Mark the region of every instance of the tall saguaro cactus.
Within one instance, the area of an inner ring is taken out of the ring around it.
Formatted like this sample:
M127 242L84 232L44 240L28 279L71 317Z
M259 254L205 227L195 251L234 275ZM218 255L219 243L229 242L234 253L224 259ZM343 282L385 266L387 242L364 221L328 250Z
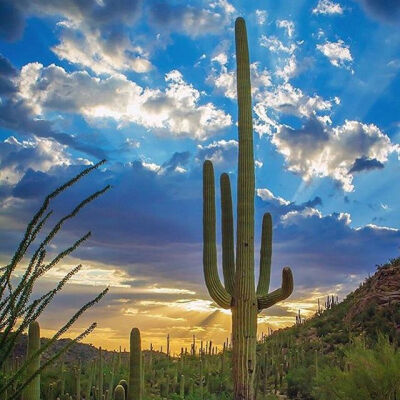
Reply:
M140 332L138 328L133 328L131 332L130 339L130 355L129 378L129 384L127 398L129 400L142 400L143 391L142 368L142 364L141 341Z
M29 360L40 348L40 327L38 321L34 321L30 323L28 331L27 360ZM27 385L23 392L22 396L23 400L40 400L40 373ZM40 356L37 356L30 362L27 371L27 377L29 377L35 373L40 367Z
M221 174L222 261L224 281L224 286L219 279L217 265L215 195L214 174L212 162L206 159L203 169L203 261L205 280L210 295L215 302L223 308L232 310L232 327L234 400L253 400L255 396L254 383L256 368L257 313L290 296L293 290L293 279L291 270L287 267L282 270L282 287L269 293L271 261L272 225L270 214L266 213L263 218L260 259L260 276L256 291L254 269L254 205L255 183L250 72L246 28L244 18L238 18L235 23L236 58L237 69L238 127L239 132L237 222L236 258L234 252L234 236L231 189L228 174Z

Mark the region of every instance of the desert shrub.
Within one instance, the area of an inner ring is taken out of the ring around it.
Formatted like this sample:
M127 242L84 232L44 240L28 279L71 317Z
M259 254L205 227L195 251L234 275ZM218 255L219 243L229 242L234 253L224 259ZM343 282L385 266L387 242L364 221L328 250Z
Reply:
M390 400L395 399L396 394L400 393L400 353L390 342L387 336L379 335L377 342L373 347L367 348L362 340L358 340L345 351L345 355L341 366L326 366L320 370L319 376L314 380L313 394L317 400Z
M300 367L292 369L287 374L286 378L288 390L288 396L293 399L301 396L302 399L309 400L313 399L312 395L311 397L312 387L310 377L314 376L315 371L313 367L306 367L300 366Z

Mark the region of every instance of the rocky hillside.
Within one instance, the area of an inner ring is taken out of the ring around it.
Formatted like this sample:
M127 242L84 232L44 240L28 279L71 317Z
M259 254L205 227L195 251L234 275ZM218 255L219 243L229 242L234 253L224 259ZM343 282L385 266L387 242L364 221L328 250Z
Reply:
M287 334L293 333L296 337L312 341L317 341L321 343L327 353L338 345L348 343L351 338L362 334L369 340L375 340L378 334L382 333L389 336L390 340L400 343L400 257L378 267L376 273L361 283L358 289L351 293L341 302L315 316L304 323L287 329Z

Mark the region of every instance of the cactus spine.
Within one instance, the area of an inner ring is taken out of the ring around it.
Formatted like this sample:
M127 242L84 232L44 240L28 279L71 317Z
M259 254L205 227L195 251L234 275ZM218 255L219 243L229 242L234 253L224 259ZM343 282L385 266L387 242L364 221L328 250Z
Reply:
M260 276L256 291L254 279L254 201L255 185L250 74L246 27L244 18L238 18L235 23L236 58L237 66L238 128L239 133L237 222L236 261L234 252L232 200L229 175L221 174L222 261L224 281L224 286L219 279L217 265L215 196L213 164L208 159L203 164L203 261L205 280L210 295L217 304L223 308L232 310L232 355L234 394L234 400L251 400L255 399L254 383L256 362L257 313L290 296L293 290L293 278L290 268L284 268L282 272L282 287L269 293L271 262L272 224L270 214L266 213L263 218L260 258Z
M28 361L40 348L40 327L38 321L34 321L30 323L28 331L27 358ZM38 375L30 382L24 390L22 398L25 400L40 400L40 375ZM30 362L27 368L27 378L31 377L40 367L40 356L37 356Z
M141 400L143 391L142 384L142 365L141 342L140 332L138 328L133 328L131 332L130 339L130 360L129 379L128 400Z

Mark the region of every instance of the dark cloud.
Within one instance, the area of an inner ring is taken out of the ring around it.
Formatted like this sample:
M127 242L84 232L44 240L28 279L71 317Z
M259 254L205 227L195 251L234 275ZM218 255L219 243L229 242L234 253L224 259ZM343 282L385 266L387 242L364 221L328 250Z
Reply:
M123 280L134 287L140 281L167 282L175 287L177 282L198 283L203 282L202 261L202 186L200 169L190 170L186 173L162 173L150 170L140 160L127 164L106 165L106 169L95 171L61 197L54 207L57 216L66 213L81 199L108 183L112 184L112 190L91 204L66 226L64 232L55 243L57 249L63 248L89 229L94 233L86 245L77 250L75 255L89 265L96 263L117 266L129 275ZM306 288L334 285L345 282L349 274L364 275L373 269L375 265L397 255L400 231L372 225L356 229L350 225L350 215L342 213L322 214L315 208L322 204L322 198L316 197L299 205L271 195L256 198L256 244L260 245L262 213L268 211L272 212L274 222L272 287L279 285L282 266L292 265L296 284ZM83 166L56 166L44 174L28 170L13 192L22 200L26 200L23 213L20 208L8 208L7 213L20 224L36 209L43 194L34 198L34 186L40 186L48 192L78 172ZM163 165L169 169L186 163L189 155L184 153L176 153ZM14 235L14 230L0 231L2 236Z
M55 177L48 176L48 175L40 171L33 171L32 169L28 169L24 176L18 183L12 191L12 196L27 199L32 198L36 198L39 196L43 196L47 195L49 191L48 189L52 187L56 181Z
M313 208L319 205L321 205L323 204L322 199L318 196L315 197L315 198L304 203L303 204L304 207L309 207Z
M353 190L353 173L357 171L378 168L387 161L390 154L397 151L396 145L392 143L389 137L374 124L367 124L357 121L346 120L343 125L332 126L312 117L300 129L294 129L289 126L281 125L271 140L276 146L279 152L283 154L289 170L302 176L305 181L309 181L315 177L331 177L338 186L349 192Z
M358 0L362 5L369 15L381 21L393 24L400 24L400 2L397 0Z
M322 205L322 199L318 196L306 202L298 204L294 202L283 202L283 200L276 197L267 198L260 192L264 189L258 190L258 195L256 198L256 207L260 210L264 210L264 212L269 212L272 216L274 222L278 222L281 217L291 212L299 212L303 211L308 208L314 208L319 205Z
M66 17L89 25L93 28L97 28L106 25L114 24L119 25L123 23L128 25L132 25L139 15L141 6L141 0L105 0L101 2L94 0L43 0L39 1L21 0L0 0L0 37L10 41L18 40L22 35L25 24L25 18L31 15L50 15Z
M31 109L21 100L10 98L0 104L0 126L25 135L34 135L45 138L52 138L61 144L69 146L77 150L93 156L99 159L106 158L106 155L103 149L89 144L82 143L69 134L58 132L53 129L52 123L46 120L35 119Z
M16 76L17 72L10 62L4 57L0 53L0 95L9 95L16 91L15 85L10 78ZM0 13L1 15L1 10ZM0 24L1 26L1 21Z
M350 225L350 215L343 213L334 213L324 216L315 208L307 207L305 202L302 206L292 204L280 205L273 201L264 201L264 209L273 212L274 228L274 263L279 267L274 271L276 279L279 279L279 272L281 266L288 265L293 266L295 281L306 287L315 287L319 285L327 285L345 281L352 274L362 276L373 270L376 264L385 263L389 258L398 256L398 245L400 238L400 231L398 230L370 225L356 229Z
M166 173L168 173L175 172L178 167L182 168L188 165L188 164L190 160L191 153L186 151L187 152L175 152L171 158L167 162L163 163L162 168Z
M230 168L236 164L238 157L238 142L235 140L222 140L218 141L215 141L207 145L198 145L198 150L196 155L196 159L201 163L207 160L211 160L215 166L219 166L222 168Z
M365 170L380 169L384 168L384 164L379 161L376 159L370 159L366 157L362 157L356 159L352 167L349 171L349 173L360 172Z
M36 119L32 110L25 102L16 96L17 88L12 78L19 74L7 59L0 55L0 94L3 96L0 105L0 126L18 133L30 136L33 135L44 138L51 138L55 140L59 143L70 147L100 159L107 158L104 150L91 144L83 143L67 133L57 132L53 127L52 123L44 119Z
M180 4L174 5L167 2L151 1L149 8L149 19L150 23L168 32L177 32L184 33L192 37L204 35L213 34L220 32L229 20L225 14L226 10L220 10L217 12L206 9L202 9L185 4Z

